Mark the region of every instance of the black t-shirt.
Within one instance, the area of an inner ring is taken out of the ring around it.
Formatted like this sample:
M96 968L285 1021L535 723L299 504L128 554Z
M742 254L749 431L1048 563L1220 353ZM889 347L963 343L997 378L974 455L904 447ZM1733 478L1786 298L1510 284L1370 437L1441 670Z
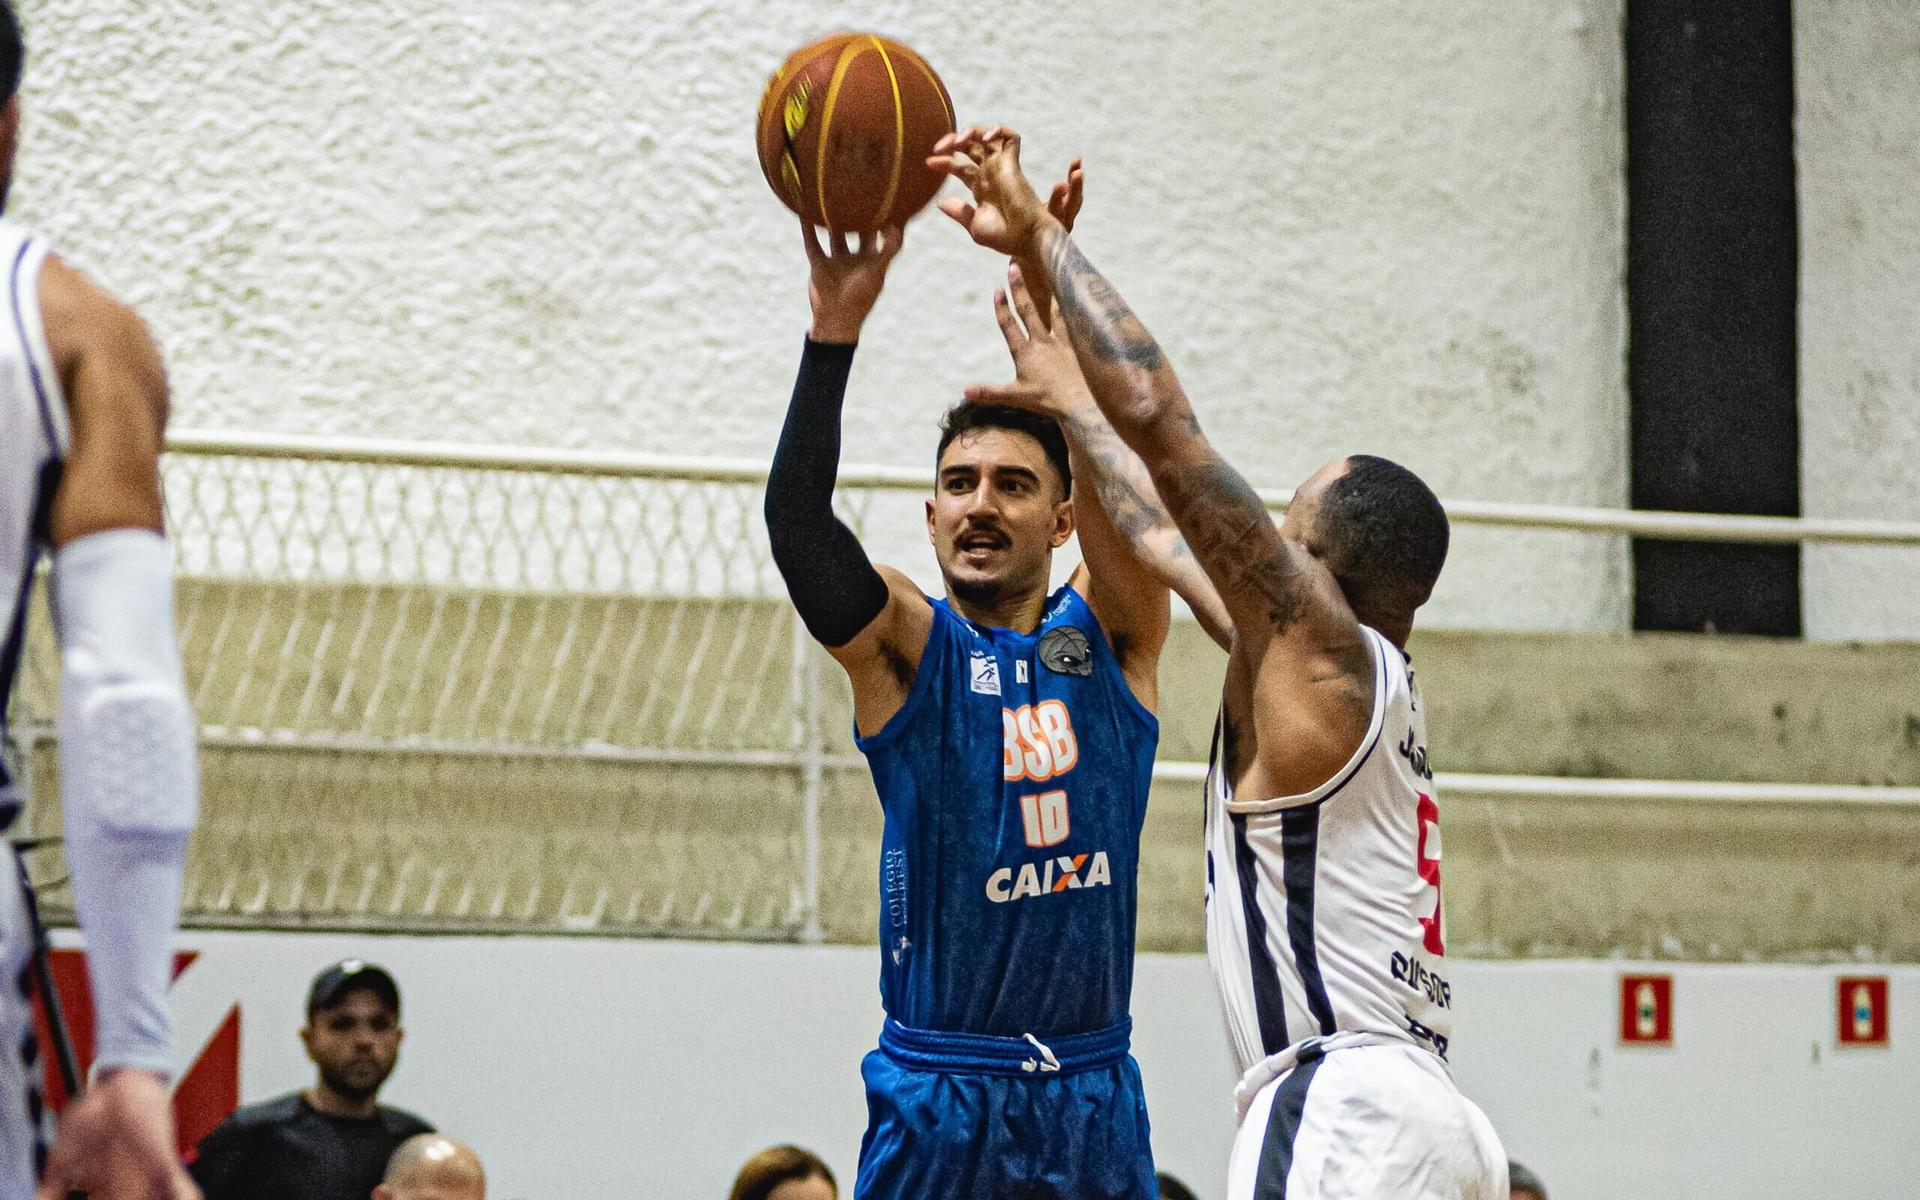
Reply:
M371 1118L347 1118L322 1114L298 1092L238 1109L200 1142L190 1172L208 1200L366 1200L381 1180L392 1152L409 1137L434 1131L432 1126L405 1110L381 1106Z

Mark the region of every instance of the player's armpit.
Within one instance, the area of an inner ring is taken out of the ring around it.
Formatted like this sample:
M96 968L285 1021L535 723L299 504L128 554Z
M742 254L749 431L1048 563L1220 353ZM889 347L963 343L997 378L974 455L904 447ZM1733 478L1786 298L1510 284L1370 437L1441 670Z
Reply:
M1249 798L1295 797L1303 801L1342 772L1369 737L1378 691L1378 667L1363 629L1349 616L1344 630L1337 621L1303 617L1286 633L1272 632L1262 641L1241 634L1230 661L1225 701L1229 725L1228 762L1237 795ZM1336 584L1328 574L1323 583L1331 594L1311 602L1310 608L1345 609Z
M51 541L56 548L93 533L125 527L161 531L164 519L158 463L168 411L168 388L162 357L138 315L54 255L49 255L41 271L40 292L43 322L72 425L72 441L51 515Z
M852 685L856 727L862 737L875 735L900 711L913 687L934 621L931 605L922 591L903 573L889 566L876 567L887 588L887 598L879 613L849 641L826 649L846 672Z

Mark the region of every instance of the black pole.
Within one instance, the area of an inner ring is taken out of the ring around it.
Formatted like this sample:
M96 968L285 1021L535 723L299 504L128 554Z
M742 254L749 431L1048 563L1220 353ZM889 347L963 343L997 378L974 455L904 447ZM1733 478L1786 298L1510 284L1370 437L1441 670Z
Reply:
M1627 0L1625 27L1628 227L1627 241L1632 502L1638 508L1791 516L1800 515L1797 397L1797 207L1793 145L1793 74L1790 0ZM1801 634L1799 548L1634 539L1636 629Z

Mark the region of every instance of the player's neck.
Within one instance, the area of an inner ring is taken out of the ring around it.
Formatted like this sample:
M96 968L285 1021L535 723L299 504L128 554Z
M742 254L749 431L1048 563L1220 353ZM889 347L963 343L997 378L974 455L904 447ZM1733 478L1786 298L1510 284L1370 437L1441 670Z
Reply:
M990 600L970 600L958 595L949 586L948 603L964 617L978 624L1012 630L1022 634L1031 634L1038 628L1044 613L1047 596L1044 590L1036 590Z
M377 1114L376 1096L372 1095L360 1098L346 1096L329 1087L324 1080L303 1091L303 1097L312 1108L325 1115L347 1118L370 1118Z

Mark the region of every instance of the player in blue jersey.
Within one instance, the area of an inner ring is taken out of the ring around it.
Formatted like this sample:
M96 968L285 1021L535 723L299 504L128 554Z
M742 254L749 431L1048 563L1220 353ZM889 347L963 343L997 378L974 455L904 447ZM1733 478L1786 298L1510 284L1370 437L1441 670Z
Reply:
M857 1198L959 1197L1151 1200L1157 1193L1139 1070L1129 1054L1138 849L1157 737L1157 662L1169 622L1168 591L1138 566L1103 511L1072 500L1069 449L1054 422L1019 410L960 404L943 420L927 521L946 595L930 599L900 571L872 565L853 534L831 512L844 390L857 338L901 242L901 231L823 246L806 227L813 322L768 485L766 516L775 557L801 618L851 678L858 744L869 760L885 817L880 869L883 1033L863 1066L870 1113L854 1193ZM1078 530L1084 560L1067 586L1048 594L1052 553ZM1055 209L1071 218L1079 189L1062 185Z

